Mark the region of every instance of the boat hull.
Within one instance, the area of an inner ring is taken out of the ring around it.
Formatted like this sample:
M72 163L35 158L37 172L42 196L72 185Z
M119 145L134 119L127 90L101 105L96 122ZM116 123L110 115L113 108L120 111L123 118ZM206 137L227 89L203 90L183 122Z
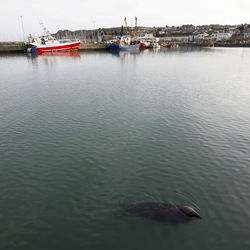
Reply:
M149 45L141 42L140 45L140 49L145 49L149 48Z
M118 51L128 51L135 50L139 50L140 46L140 43L139 43L135 45L125 45L115 44L111 44L109 45L109 49L113 51L117 50Z
M38 46L37 47L35 51L37 53L54 52L72 51L75 51L79 49L80 42L78 41L79 42L74 42L65 44L52 46L48 46L44 45Z

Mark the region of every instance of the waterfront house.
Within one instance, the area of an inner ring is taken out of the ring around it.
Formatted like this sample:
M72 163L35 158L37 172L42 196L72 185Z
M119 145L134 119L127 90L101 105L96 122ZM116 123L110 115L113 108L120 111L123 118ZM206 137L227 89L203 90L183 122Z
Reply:
M217 33L213 33L212 36L216 41L225 41L231 38L233 33L231 32L215 32Z
M244 34L244 39L250 39L250 27L249 27L245 29Z
M165 37L161 37L160 40L163 41L169 41L182 42L186 42L190 41L190 36L167 36Z
M205 40L209 39L209 34L205 32L202 33L197 35L196 38L196 39Z

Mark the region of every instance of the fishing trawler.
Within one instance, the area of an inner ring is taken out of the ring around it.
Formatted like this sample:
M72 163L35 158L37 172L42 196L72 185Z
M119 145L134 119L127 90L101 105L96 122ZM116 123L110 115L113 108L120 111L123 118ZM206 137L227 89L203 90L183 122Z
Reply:
M64 39L58 40L50 34L50 32L41 24L43 28L45 35L37 38L33 38L30 34L29 39L29 43L27 46L27 52L34 52L38 54L42 53L51 52L75 51L78 50L80 44L80 40L74 39Z
M139 50L140 46L140 43L137 38L137 17L135 17L135 28L133 29L128 27L127 25L126 16L124 20L125 24L125 28L126 30L124 35L124 33L123 26L121 32L121 36L115 41L109 44L109 49L113 51L124 51ZM132 34L134 35L132 39Z

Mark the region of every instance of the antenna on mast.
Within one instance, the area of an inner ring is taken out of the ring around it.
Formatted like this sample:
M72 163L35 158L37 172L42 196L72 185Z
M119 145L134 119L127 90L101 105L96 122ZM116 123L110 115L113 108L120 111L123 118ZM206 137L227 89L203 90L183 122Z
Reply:
M126 33L128 33L127 19L125 16L124 20Z
M42 29L44 32L44 36L49 36L47 37L51 36L51 35L48 29L45 27L43 22L40 22L41 27L42 25Z
M23 21L22 16L20 16L22 29L23 35L23 40L25 44L25 35Z
M137 17L135 17L135 35L136 43L137 45L138 36L137 23Z
M47 31L43 23L44 22L40 22L41 27L42 25L42 29L44 32L45 37L47 35Z

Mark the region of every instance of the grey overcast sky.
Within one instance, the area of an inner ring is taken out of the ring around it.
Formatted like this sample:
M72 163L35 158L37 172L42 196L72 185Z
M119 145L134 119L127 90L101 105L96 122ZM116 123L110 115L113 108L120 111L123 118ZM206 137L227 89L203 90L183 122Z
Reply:
M41 35L42 33L40 22L43 22L49 31L53 33L60 29L68 29L73 30L121 26L126 15L129 25L134 21L134 16L138 16L138 25L147 26L157 26L191 24L199 25L204 24L232 24L249 23L250 17L250 0L209 0L205 1L197 0L180 0L176 1L162 0L155 1L151 0L124 0L126 1L112 0L96 1L90 0L24 0L1 0L0 31L0 41L7 41L22 40L22 33L20 16L23 16L24 29L26 34Z

